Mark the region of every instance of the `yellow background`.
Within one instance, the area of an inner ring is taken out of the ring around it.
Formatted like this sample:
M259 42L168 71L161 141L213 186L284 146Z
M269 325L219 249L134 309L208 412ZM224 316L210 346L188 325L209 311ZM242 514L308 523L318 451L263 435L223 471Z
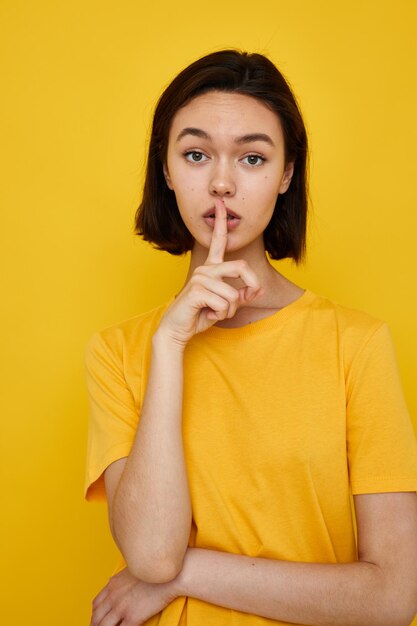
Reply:
M414 383L417 347L416 243L417 223L417 86L415 77L417 6L414 0L333 2L315 0L298 2L231 0L168 2L52 0L2 0L0 7L0 43L2 94L0 101L1 185L2 320L1 494L2 622L25 626L80 626L89 622L91 598L107 583L117 557L108 529L105 507L83 503L83 486L87 431L87 406L82 353L92 331L140 313L166 300L181 285L188 262L154 250L132 234L133 216L140 197L146 141L154 103L164 87L180 69L201 55L228 46L267 53L289 79L300 101L311 141L311 213L308 263L299 269L284 261L276 266L301 285L389 321L394 336L406 396L417 427L417 387Z

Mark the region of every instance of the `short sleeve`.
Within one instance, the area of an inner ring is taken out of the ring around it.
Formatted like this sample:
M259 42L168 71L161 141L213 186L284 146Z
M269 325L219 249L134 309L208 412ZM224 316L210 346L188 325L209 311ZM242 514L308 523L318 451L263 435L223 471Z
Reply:
M91 337L86 346L84 362L85 362L89 410L87 457L84 496L87 501L104 501L106 498L103 471L113 462L118 459L129 455L135 435L139 416L139 412L132 394L125 380L120 351L109 345L100 333L96 332Z
M353 494L376 493L399 491L417 491L417 447L416 438L403 394L395 352L389 329L385 323L381 323L376 330L371 331L353 361L347 380L347 449L350 481Z

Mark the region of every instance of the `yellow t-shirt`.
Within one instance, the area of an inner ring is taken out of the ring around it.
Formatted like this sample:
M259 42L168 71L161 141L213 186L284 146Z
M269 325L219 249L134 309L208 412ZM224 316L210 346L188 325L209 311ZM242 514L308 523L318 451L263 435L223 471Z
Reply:
M401 388L393 346L386 324L364 313L343 307L306 290L298 300L268 317L240 328L212 327L190 339L184 354L183 440L193 512L190 546L273 559L323 563L350 562L357 559L352 494L398 491L417 491L417 444ZM134 438L145 391L151 351L151 338L169 303L93 334L85 351L90 412L85 498L91 501L105 499L103 472L110 463L129 454ZM281 624L285 623L227 609L192 598L180 597L147 622L147 626L247 626ZM116 571L125 566L123 559Z

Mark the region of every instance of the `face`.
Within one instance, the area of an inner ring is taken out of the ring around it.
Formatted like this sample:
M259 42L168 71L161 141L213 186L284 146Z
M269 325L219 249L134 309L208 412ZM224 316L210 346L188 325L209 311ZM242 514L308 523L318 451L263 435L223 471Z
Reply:
M214 201L216 197L224 198L225 206L236 216L228 222L228 239L226 252L232 252L247 247L263 247L262 235L272 216L278 194L283 193L288 189L293 171L293 163L285 164L283 131L278 116L260 101L250 96L213 91L198 96L177 112L172 121L169 137L167 156L164 172L168 187L174 191L182 219L195 240L194 251L198 246L209 249L215 219L206 216L214 214Z

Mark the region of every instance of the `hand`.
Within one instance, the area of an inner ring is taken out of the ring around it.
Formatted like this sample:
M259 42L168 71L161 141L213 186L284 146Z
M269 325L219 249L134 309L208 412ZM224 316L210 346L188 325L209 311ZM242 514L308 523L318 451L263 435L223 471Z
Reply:
M110 578L109 582L93 600L93 612L89 626L116 626L121 623L125 626L138 626L144 623L150 618L162 610L177 597L173 581L159 584L147 583L141 581L135 577L125 568Z
M227 244L227 213L223 200L215 199L215 222L208 256L204 264L196 268L192 276L175 300L167 310L161 321L157 331L159 335L164 334L183 348L193 335L205 330L220 320L233 317L239 307L247 304L263 292L257 277L245 260L224 261L224 255ZM232 278L241 278L247 286L237 289L222 280L227 277Z

